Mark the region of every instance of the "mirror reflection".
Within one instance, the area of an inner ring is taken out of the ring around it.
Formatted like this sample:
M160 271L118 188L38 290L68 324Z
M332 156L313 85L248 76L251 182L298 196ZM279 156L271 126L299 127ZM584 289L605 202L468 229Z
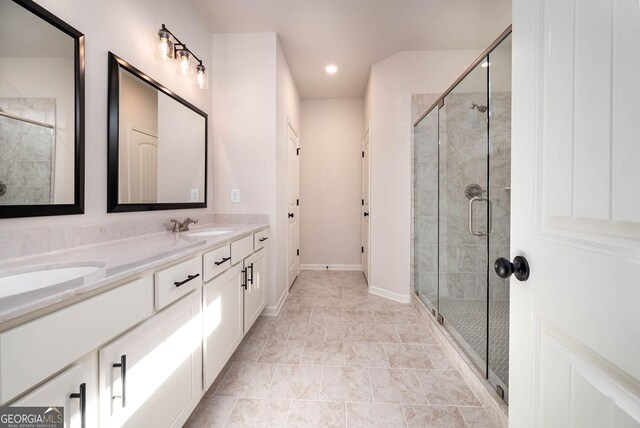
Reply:
M206 147L206 115L184 101L168 94L167 91L155 84L151 84L148 78L118 59L118 140L118 204L168 204L205 203Z
M75 120L76 99L75 78L75 42L74 38L15 2L4 1L0 3L0 105L0 205L34 205L73 204L75 200L75 153L76 149Z

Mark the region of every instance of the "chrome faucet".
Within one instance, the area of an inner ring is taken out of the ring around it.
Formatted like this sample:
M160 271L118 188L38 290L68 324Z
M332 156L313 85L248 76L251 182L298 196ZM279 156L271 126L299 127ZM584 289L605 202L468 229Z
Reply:
M197 218L193 218L187 217L181 222L174 218L169 221L173 222L173 226L172 231L175 232L184 232L189 231L189 225L191 224L195 224L199 223Z

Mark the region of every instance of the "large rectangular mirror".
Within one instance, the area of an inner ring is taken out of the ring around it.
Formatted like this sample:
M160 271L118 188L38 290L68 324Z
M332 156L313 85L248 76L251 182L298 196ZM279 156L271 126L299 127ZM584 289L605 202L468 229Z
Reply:
M0 218L70 214L83 213L84 171L84 38L82 34L32 1L0 1L0 104Z
M109 53L109 97L108 212L155 210L206 207L207 145L207 114L172 92L112 53Z

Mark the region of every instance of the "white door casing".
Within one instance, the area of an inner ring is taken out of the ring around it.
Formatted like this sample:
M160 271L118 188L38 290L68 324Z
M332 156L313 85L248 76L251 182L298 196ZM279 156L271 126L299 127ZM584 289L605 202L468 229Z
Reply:
M363 273L367 281L369 281L369 247L369 238L370 228L369 224L370 214L370 128L370 124L365 132L362 143L362 201L361 224L362 248L362 267Z
M511 279L510 352L510 426L520 427L640 427L640 285L637 278L640 262L640 201L635 192L640 181L640 124L637 105L640 98L640 1L634 0L562 1L553 0L513 0L512 220L511 225L511 256L524 255L528 260L532 271L527 283Z
M291 286L296 278L300 270L299 251L299 176L298 170L299 166L298 158L299 148L299 138L292 126L288 124L287 144L288 146L288 285Z

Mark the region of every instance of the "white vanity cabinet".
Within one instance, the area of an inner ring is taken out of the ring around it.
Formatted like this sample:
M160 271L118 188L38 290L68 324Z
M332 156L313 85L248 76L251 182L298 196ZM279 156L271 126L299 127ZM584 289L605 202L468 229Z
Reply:
M99 353L100 401L100 423L102 427L165 427L182 426L201 397L202 378L201 374L202 364L200 308L201 290L196 290L150 318L145 322L101 349Z
M266 271L267 267L266 260L266 249L262 248L244 260L245 278L245 282L243 288L243 311L244 317L243 326L244 334L246 334L263 310L266 304L266 282L267 284Z
M203 319L204 369L205 391L209 388L239 344L243 337L243 299L242 286L244 279L244 270L242 264L238 264L217 277L203 286Z
M64 409L64 427L69 428L79 428L83 427L90 428L98 427L98 383L97 354L93 352L75 363L72 366L15 402L10 406L35 406L50 407L57 406ZM48 413L55 413L57 410L52 410Z

